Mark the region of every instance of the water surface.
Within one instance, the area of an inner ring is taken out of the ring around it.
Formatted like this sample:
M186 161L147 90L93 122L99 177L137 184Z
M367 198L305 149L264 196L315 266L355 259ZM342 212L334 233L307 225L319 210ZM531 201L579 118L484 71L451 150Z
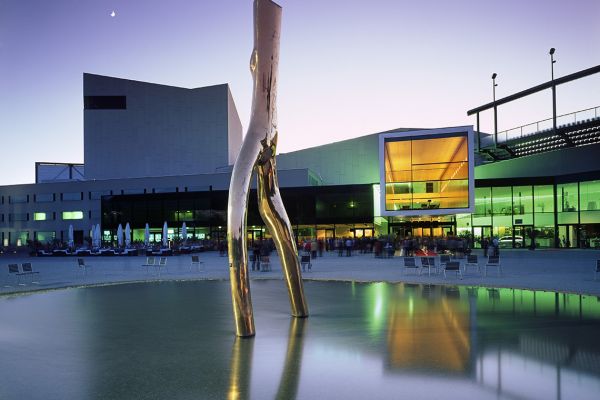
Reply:
M600 391L600 304L597 297L517 290L377 283L305 282L305 288L311 314L310 319L290 319L286 289L282 281L252 281L257 336L252 339L235 339L228 282L201 281L148 283L72 289L0 298L0 399L271 399L316 399L320 398L353 399L429 398L460 399L597 399Z

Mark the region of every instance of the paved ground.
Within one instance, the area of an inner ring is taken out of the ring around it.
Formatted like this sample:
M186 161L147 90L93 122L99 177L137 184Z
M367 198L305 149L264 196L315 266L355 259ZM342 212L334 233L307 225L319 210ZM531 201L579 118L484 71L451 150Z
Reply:
M596 260L600 258L600 251L588 250L503 250L501 254L502 276L498 276L496 270L491 270L486 277L471 271L461 280L452 274L445 278L441 275L419 275L412 271L405 272L401 258L378 259L369 254L360 254L350 257L339 257L334 253L330 253L313 261L312 271L303 274L304 280L377 281L500 287L548 290L600 296L600 276L594 281ZM220 257L215 251L198 254L204 263L200 271L190 271L191 256L185 255L168 257L167 270L161 270L160 277L155 269L143 267L146 257L86 257L85 262L93 267L86 272L79 270L76 257L52 257L44 258L3 255L0 259L0 294L69 287L124 282L164 280L229 279L226 257ZM31 283L29 278L20 279L26 285L18 285L15 277L8 274L8 263L32 262L34 270L40 272L33 278L37 283ZM272 272L251 272L251 279L282 279L279 257L272 255ZM480 253L474 252L480 255L480 266L484 264Z

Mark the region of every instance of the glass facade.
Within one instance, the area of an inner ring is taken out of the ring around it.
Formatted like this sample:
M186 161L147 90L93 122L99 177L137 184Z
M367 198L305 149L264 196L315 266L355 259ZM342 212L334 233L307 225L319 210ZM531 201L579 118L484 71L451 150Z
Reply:
M188 192L106 196L102 198L102 227L110 232L116 231L119 224L123 226L129 222L133 230L134 240L143 240L143 230L147 222L150 226L151 240L160 240L163 224L166 220L169 229L173 228L173 235L179 236L182 224L186 223L188 236L198 239L224 240L226 236L227 191L214 191L192 192ZM297 240L316 238L331 239L335 237L371 237L375 235L373 214L374 204L373 185L342 185L338 186L319 186L283 188L280 191ZM258 211L256 190L251 190L247 217L249 241L270 238L270 234L264 225Z
M384 146L385 202L385 211L401 211L439 209L460 209L469 207L469 174L468 139L466 134L455 135L448 137L402 137L386 139Z
M600 181L591 181L553 184L549 179L538 183L497 186L482 186L475 188L474 212L469 214L411 217L382 217L379 213L380 185L350 185L292 188L282 188L281 193L296 236L298 240L315 238L326 239L345 237L365 238L389 235L442 237L451 234L471 237L474 248L481 247L482 239L497 236L503 248L523 248L531 246L533 239L537 247L583 247L600 248ZM118 224L131 223L135 240L143 240L143 227L149 222L151 229L151 239L160 240L163 221L167 222L174 235L179 235L182 223L186 223L189 237L210 239L225 238L227 191L204 191L198 192L159 193L152 194L107 196L102 199L102 227L116 231ZM248 215L249 240L271 238L258 212L255 190L251 191Z
M600 211L597 207L600 203L600 181L589 181L585 182L565 183L556 184L556 194L554 185L524 185L489 187L478 187L475 191L475 213L457 215L457 232L474 235L475 247L479 247L482 237L499 236L501 247L529 247L534 237L537 247L561 247L600 248Z

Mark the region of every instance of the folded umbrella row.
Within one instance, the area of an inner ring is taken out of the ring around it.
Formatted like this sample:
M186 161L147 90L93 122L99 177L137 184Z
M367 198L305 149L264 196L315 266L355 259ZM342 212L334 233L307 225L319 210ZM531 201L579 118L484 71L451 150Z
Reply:
M121 224L118 225L117 232L117 245L122 248L124 243L127 248L131 245L132 240L131 235L131 228L129 223L127 223L124 230L123 229ZM100 224L92 225L91 231L92 247L101 247L101 239ZM168 226L165 220L162 231L162 245L166 247L168 244ZM150 240L150 231L149 224L146 222L144 234L144 244L148 247ZM68 238L70 247L73 247L73 226L69 225L69 234ZM183 240L187 240L187 229L185 221L182 226L181 233Z

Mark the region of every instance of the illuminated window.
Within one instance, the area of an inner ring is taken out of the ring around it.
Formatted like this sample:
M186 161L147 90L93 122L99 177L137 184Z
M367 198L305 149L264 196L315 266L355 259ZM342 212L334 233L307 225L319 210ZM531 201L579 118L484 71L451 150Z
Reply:
M62 214L62 219L65 220L79 220L83 219L83 211L63 211Z
M437 135L418 135L418 130L416 135L398 136L385 138L383 145L384 164L382 169L385 185L385 212L420 210L425 214L431 214L431 210L444 209L466 209L470 207L470 173L468 137L466 132L455 132Z
M35 233L36 240L43 243L52 241L55 239L56 235L54 231L39 231Z
M43 221L48 219L47 217L47 213L43 212L38 212L34 213L34 221Z

